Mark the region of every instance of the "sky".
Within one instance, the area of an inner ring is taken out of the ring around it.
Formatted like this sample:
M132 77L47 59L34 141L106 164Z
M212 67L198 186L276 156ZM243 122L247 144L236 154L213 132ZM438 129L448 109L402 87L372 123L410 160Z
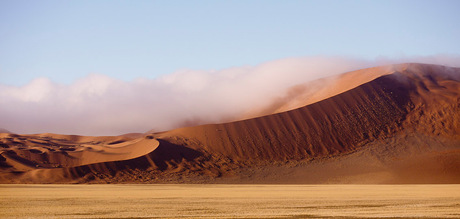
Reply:
M0 0L0 98L0 127L17 132L55 132L81 134L112 134L131 131L138 133L149 126L134 128L134 121L141 121L143 117L153 124L158 119L150 116L148 110L161 109L150 114L171 113L166 117L176 118L193 105L177 95L187 96L195 92L213 92L216 88L207 83L229 86L230 82L237 88L245 81L249 83L265 83L265 77L258 80L248 80L267 66L281 66L293 72L269 69L275 82L284 75L295 75L293 80L280 87L284 89L291 85L320 77L388 62L423 61L457 66L460 54L459 1L390 0L382 1L206 1L64 1ZM221 95L210 98L188 97L199 104L203 101L212 105L212 101L224 98L239 99L246 94L230 95L220 90ZM146 96L145 92L157 92L142 104L134 103L134 96ZM85 115L100 121L91 125L78 124ZM125 97L127 101L120 101L128 107L116 107L115 94L119 97ZM305 77L297 77L298 71L293 68L300 65ZM193 120L196 116L178 118L174 123L179 124L181 120ZM113 128L127 123L133 123L130 129ZM168 96L161 105L155 102L161 96ZM60 122L64 121L76 126L64 128ZM52 120L50 115L58 115L59 121ZM259 87L269 87L271 82L267 83ZM255 100L258 95L243 101ZM341 63L335 67L330 65L335 62ZM123 108L111 114L114 108ZM184 111L170 110L181 107ZM161 127L175 127L170 124ZM94 107L81 107L86 104Z

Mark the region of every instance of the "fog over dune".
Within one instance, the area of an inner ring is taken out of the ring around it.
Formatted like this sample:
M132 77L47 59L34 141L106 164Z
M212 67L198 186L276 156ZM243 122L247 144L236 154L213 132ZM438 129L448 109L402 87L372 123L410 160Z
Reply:
M180 127L200 124L224 122L242 118L249 112L267 107L277 98L284 96L291 87L324 77L369 67L407 62L415 62L445 65L455 67L460 67L460 56L438 56L412 57L397 59L380 58L373 61L341 57L311 57L289 58L271 61L254 66L244 66L218 70L182 70L153 79L141 78L127 82L116 79L100 74L91 74L68 85L54 82L47 78L38 78L23 86L9 86L0 84L0 127L15 133L40 133L47 132L65 134L94 135L115 135L133 132L162 131Z

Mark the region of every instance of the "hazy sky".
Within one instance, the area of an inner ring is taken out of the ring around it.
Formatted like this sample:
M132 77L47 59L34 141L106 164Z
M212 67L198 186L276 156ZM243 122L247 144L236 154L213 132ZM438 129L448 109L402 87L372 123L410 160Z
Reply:
M90 1L0 0L0 127L16 133L38 133L49 132L66 134L113 135L131 132L144 132L151 129L164 130L195 124L222 122L268 106L278 98L283 98L291 87L314 79L372 66L403 62L422 62L460 67L460 1L404 1L378 0L354 1L241 1Z
M45 77L55 82L68 84L91 73L102 74L127 81L140 77L151 78L185 69L200 70L218 70L237 66L254 65L281 58L323 55L330 56L345 56L372 60L381 56L392 58L417 55L460 54L460 1L426 1L420 0L372 1L221 1L66 1L0 0L0 65L1 85L24 85L37 77Z

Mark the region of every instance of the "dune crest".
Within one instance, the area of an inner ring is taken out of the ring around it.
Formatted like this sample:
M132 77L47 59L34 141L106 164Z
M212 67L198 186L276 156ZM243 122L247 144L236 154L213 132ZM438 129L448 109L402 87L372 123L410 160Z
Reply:
M323 79L325 87L312 94L305 85L294 88L291 94L264 110L264 116L222 124L213 124L182 128L144 136L134 135L107 137L62 136L49 134L37 135L23 135L1 134L2 144L0 163L1 171L0 182L180 182L197 183L201 182L230 183L460 183L460 114L460 69L426 64L401 64L360 70L337 76L336 80Z
M312 104L347 91L384 75L392 74L399 69L404 68L404 65L400 65L396 66L382 66L358 70L334 76L327 77L301 84L292 87L283 95L273 101L271 105L263 109L257 109L252 112L248 112L246 116L248 118L256 117L293 110L307 105Z

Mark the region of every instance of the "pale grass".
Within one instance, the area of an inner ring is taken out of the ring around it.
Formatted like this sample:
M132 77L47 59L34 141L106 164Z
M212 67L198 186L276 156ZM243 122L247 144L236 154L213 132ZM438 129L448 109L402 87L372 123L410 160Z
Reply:
M196 218L285 218L355 217L359 218L368 217L460 218L460 185L211 185L206 185L0 185L0 218L150 218L154 217L169 218L187 217Z

